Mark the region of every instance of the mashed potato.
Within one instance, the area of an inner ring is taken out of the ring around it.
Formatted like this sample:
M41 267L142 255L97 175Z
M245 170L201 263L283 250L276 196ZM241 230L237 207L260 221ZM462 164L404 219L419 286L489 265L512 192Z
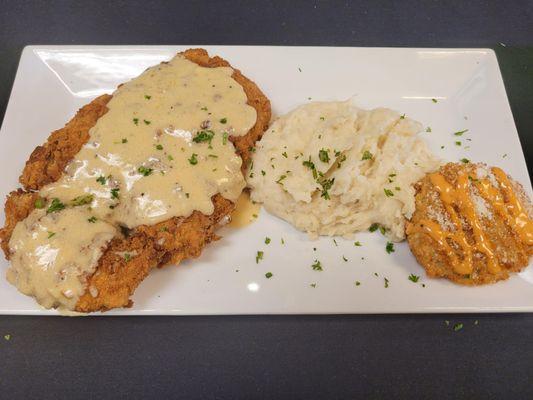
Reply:
M422 130L421 124L403 116L393 110L382 108L364 110L357 107L350 101L342 102L317 102L304 105L275 121L258 144L248 175L248 183L252 190L251 197L253 201L263 203L266 210L286 220L299 229L313 235L336 235L349 236L355 232L369 229L372 224L378 224L383 227L390 238L398 241L405 238L404 221L411 216L415 208L413 184L428 172L436 170L440 163L429 151L424 142L415 135Z

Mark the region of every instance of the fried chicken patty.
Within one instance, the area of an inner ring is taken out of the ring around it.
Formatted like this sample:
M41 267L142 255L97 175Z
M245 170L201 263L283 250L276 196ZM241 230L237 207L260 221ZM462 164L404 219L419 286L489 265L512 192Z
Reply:
M444 181L432 174L428 174L416 184L416 209L406 228L407 238L411 251L430 277L443 277L460 284L469 285L478 285L490 283L509 278L510 273L519 271L526 267L533 252L532 240L524 240L524 231L519 228L511 216L512 205L510 195L501 184L492 169L483 164L448 163L440 168L437 174L444 178ZM533 217L533 207L522 186L499 170L502 175L506 177L530 224ZM457 188L464 188L463 194L467 194L468 198L458 193ZM468 247L473 251L468 255Z
M87 290L76 305L75 310L79 312L103 311L119 307L128 307L132 305L130 298L136 288L153 268L171 264L177 264L185 259L198 257L206 244L217 239L215 232L220 223L234 210L235 204L219 194L212 196L214 211L210 216L195 211L188 217L175 217L151 226L143 225L114 238L109 244L99 261L94 273L87 278L87 286L91 291ZM47 184L58 180L63 175L63 170L89 139L89 132L99 118L107 112L107 104L111 99L112 95L102 95L80 109L74 117L62 128L53 132L45 144L36 148L27 162L19 180L24 188L12 192L8 195L5 206L6 222L4 228L0 229L0 243L8 260L10 255L8 245L13 230L18 222L26 218L31 212L38 197L37 191ZM245 170L250 159L251 150L268 126L271 116L270 102L257 85L235 69L231 77L242 86L248 99L247 103L257 111L257 119L255 124L245 136L229 138L243 161L242 170ZM203 67L213 68L220 67L231 67L230 63L219 57L210 57L204 49L191 49L182 53L185 58ZM127 262L117 254L125 251L136 252L137 256Z

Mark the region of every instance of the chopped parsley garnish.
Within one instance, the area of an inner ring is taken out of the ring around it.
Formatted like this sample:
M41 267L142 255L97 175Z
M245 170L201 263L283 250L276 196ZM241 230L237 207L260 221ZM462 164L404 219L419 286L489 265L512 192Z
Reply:
M128 143L128 139L127 138L123 138L121 141L123 144Z
M198 132L196 136L193 138L193 142L198 143L207 142L210 144L215 134L213 131L209 130L203 130L199 132Z
M322 187L321 197L325 198L323 199L329 200L330 198L328 190L333 186L335 179L336 178L331 178L333 179L326 179L319 182Z
M303 165L308 168L311 169L313 176L314 179L317 179L318 176L316 168L314 164L311 160L311 156L309 156L309 160L307 161L303 161L302 164Z
M354 246L355 246L359 247L363 245L358 241L356 241L355 243L354 241Z
M355 281L355 286L360 286L361 283L359 281Z
M262 251L257 251L256 258L256 263L258 264L261 259L262 261L264 254L264 252Z
M405 113L401 115L400 118L401 119L405 119Z
M154 147L158 150L163 150L163 146L160 144L158 144Z
M312 283L311 282L310 287L315 288L317 287L317 284L316 283Z
M315 260L315 262L311 265L313 266L311 266L313 270L318 271L322 271L323 269L320 261L319 260Z
M284 175L281 175L277 181L276 182L276 183L280 184L284 184L281 182L288 176Z
M394 196L394 193L389 189L384 188L384 192L387 197L391 197Z
M460 146L461 146L462 142L460 141L455 141L455 145Z
M133 123L136 125L138 125L139 119L137 118L133 118Z
M261 170L261 173L264 177L266 174L267 173L263 170Z
M284 245L285 243L284 239L282 237L281 239L281 244Z
M218 121L222 124L226 124L227 122L227 118L223 118Z
M196 165L198 162L197 158L197 154L195 153L194 152L188 160L191 165Z
M151 121L145 119L142 121L146 124L144 125L150 125L151 123Z
M101 185L105 185L107 181L107 179L103 176L101 176L99 177L95 180L101 184Z
M346 263L348 260L343 254L342 258Z
M45 200L42 198L38 198L35 202L34 204L35 208L40 209L44 208L45 206Z
M140 166L138 169L138 172L144 176L148 176L152 174L153 170L152 168L148 168L144 166Z
M272 240L268 237L266 237L265 240L265 244L267 244L268 245L271 241Z
M48 232L48 234L47 238L49 239L56 235L56 233L54 232Z
M389 281L385 276L384 278L384 287L387 288L389 287Z
M433 103L437 103L437 99L433 98L431 99Z
M209 154L208 157L211 158L218 158L218 155L214 154ZM251 174L253 177L253 172Z
M402 190L401 189L399 186L395 186L395 190L398 191Z
M464 325L462 324L464 323L458 323L453 326L453 330L457 332L458 331L462 329Z
M320 120L324 121L325 119L326 118L322 116L321 115Z
M330 160L329 155L329 150L324 149L320 149L322 150L319 150L319 160L325 163L329 163Z
M131 260L131 255L128 253L124 253L124 259L127 263L128 262Z
M94 200L94 196L92 194L89 194L85 195L79 196L71 200L71 205L74 206L80 206L84 205L89 204Z
M420 277L416 275L412 274L410 274L408 278L411 281L415 283L417 283L418 282Z
M98 220L97 219L95 216L93 216L91 217L87 220L89 223L94 223Z
M46 212L47 214L59 211L64 209L65 207L65 206L58 198L54 198L51 203Z
M390 254L394 252L395 252L394 245L392 242L387 242L386 247L386 251L389 255Z
M432 131L431 127L428 126L425 131L429 133L433 132Z
M470 160L466 158L462 158L460 161L466 164L466 163L470 163Z
M121 189L117 188L113 188L112 190L111 188L110 194L111 192L111 197L115 199L118 199L119 197L119 190Z
M169 161L175 160L174 159L172 155L168 155L167 157Z
M376 223L374 223L369 227L369 231L371 232L375 232L376 230L380 228L380 224Z
M283 157L287 158L288 156L286 152L283 152L282 155Z
M223 132L223 142L222 140L223 145L226 145L228 140L228 134L227 132Z
M204 107L201 108L201 110L206 111L208 110L208 108L204 106Z
M145 99L150 100L151 98L151 96L150 95L146 95L145 93L144 97Z
M465 130L454 132L454 135L457 136L461 136L465 133L468 132L468 129L465 129Z
M270 272L267 272L265 275L266 278L269 279L274 275Z
M370 151L366 150L363 153L361 161L362 160L371 160L373 158L373 154Z

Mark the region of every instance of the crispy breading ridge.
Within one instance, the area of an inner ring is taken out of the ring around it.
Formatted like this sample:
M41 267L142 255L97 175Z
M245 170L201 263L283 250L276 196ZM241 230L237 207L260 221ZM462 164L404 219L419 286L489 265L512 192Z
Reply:
M463 285L477 285L493 283L502 280L509 279L510 273L518 272L528 265L530 256L533 255L533 246L529 246L523 243L518 235L496 211L489 205L490 216L480 218L480 223L485 234L494 248L497 259L502 268L498 274L489 274L484 256L473 257L473 273L468 277L455 272L447 255L427 233L411 229L425 219L434 220L433 216L437 213L446 214L438 193L427 175L414 185L417 191L415 197L416 209L410 221L406 223L407 240L413 254L419 263L423 266L430 277L442 277ZM439 173L443 175L448 182L454 184L459 174L466 173L475 179L477 167L488 169L484 164L470 164L448 163L440 168ZM529 213L530 218L533 217L533 207L521 185L508 176L519 199ZM468 243L474 243L473 231L463 218L463 226ZM462 256L460 249L456 249L456 255Z
M176 217L152 226L140 226L130 232L127 237L115 237L101 258L94 274L86 278L88 291L79 299L75 310L81 312L104 311L113 308L131 306L130 296L152 268L179 262L184 259L198 257L206 244L217 239L215 232L222 220L234 210L234 203L217 194L213 196L214 212L209 217L197 211L187 218ZM106 104L111 99L111 95L102 95L81 109L63 128L53 132L45 144L36 148L27 163L21 176L20 181L27 190L37 190L47 184L58 180L64 168L80 150L89 138L89 131L107 110ZM235 68L232 77L243 87L248 99L248 104L257 110L257 122L246 135L238 137L230 137L238 154L243 158L243 171L250 158L250 152L255 143L267 128L271 117L270 102L256 85ZM6 217L6 225L0 231L0 241L5 254L9 257L8 242L16 223L25 218L33 209L37 194L19 189L8 196L5 207ZM204 49L190 49L182 53L187 59L204 67L232 66L220 57L210 57ZM138 254L128 262L115 254L126 250Z

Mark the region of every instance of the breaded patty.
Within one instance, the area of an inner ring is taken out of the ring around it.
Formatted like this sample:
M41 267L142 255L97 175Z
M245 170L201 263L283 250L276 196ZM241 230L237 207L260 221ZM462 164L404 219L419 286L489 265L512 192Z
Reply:
M234 209L234 203L217 194L212 197L214 212L209 216L196 211L187 218L175 217L151 226L140 226L113 239L100 259L94 274L87 278L87 287L92 289L81 296L74 310L81 312L103 311L119 307L128 307L132 305L130 298L136 288L154 267L161 267L167 264L177 264L185 259L198 257L206 244L217 239L215 232L217 228ZM1 245L7 258L9 258L8 242L17 223L27 217L34 208L34 203L38 196L37 190L49 183L57 181L62 175L64 169L89 139L89 131L96 123L99 118L107 112L107 104L113 96L104 94L82 108L78 112L63 128L53 132L45 144L36 148L31 155L19 180L24 188L10 193L5 204L6 222L5 226L0 232ZM243 161L242 168L244 172L250 158L250 152L255 143L267 128L271 115L270 102L254 83L241 74L239 70L234 70L232 78L242 86L248 99L247 103L257 111L257 122L245 136L229 137ZM228 62L219 57L210 57L204 49L190 49L182 53L187 59L201 66L210 68L231 66ZM136 252L137 256L126 262L119 254L124 251Z
M530 257L533 253L533 245L531 238L533 207L522 186L514 181L499 169L490 168L483 164L448 163L435 174L428 174L416 184L416 210L406 227L407 239L412 252L430 277L443 277L463 285L480 285L507 279L511 272L518 272L529 264ZM518 212L520 206L524 212L520 216ZM513 192L517 201L512 202Z

